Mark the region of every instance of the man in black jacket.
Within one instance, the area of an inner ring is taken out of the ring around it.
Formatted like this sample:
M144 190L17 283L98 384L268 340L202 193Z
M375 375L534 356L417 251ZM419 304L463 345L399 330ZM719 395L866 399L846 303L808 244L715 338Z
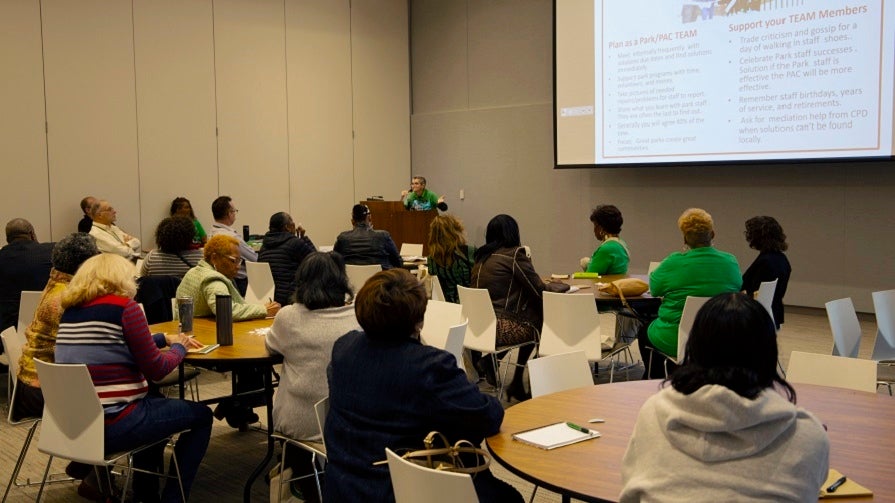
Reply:
M51 266L51 255L55 243L38 243L32 223L22 218L15 218L7 223L5 230L8 245L0 250L0 330L13 326L17 326L21 292L25 290L30 291L42 291L48 282ZM25 323L31 323L29 318Z
M305 230L300 225L296 226L291 216L285 212L278 212L271 216L269 222L269 231L264 235L262 247L258 255L258 262L269 262L275 285L275 293L274 300L284 306L291 303L290 298L296 287L295 276L299 265L308 255L316 250L315 244L306 236Z
M383 230L374 230L369 208L365 205L358 204L353 207L352 214L352 220L353 230L340 233L333 249L344 257L346 264L359 265L365 265L380 264L384 271L393 267L401 267L403 262L395 244L388 232Z

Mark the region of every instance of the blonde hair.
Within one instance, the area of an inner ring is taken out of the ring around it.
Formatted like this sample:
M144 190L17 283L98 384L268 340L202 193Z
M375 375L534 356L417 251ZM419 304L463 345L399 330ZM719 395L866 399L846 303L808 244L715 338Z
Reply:
M453 263L453 253L462 246L467 244L464 235L464 228L460 220L452 215L437 215L430 224L428 242L428 252L436 264L446 267Z
M61 295L61 307L66 308L83 304L105 295L115 295L128 298L134 298L137 288L135 278L136 269L133 263L122 257L111 253L102 253L88 259L80 266L66 289Z
M699 208L691 208L684 211L678 220L678 225L684 236L685 241L688 245L692 246L696 245L707 246L711 245L714 229L712 216L704 210Z
M211 257L215 255L225 256L229 254L233 245L238 246L239 242L235 237L221 234L217 234L209 239L204 248L204 258L206 261L210 261Z

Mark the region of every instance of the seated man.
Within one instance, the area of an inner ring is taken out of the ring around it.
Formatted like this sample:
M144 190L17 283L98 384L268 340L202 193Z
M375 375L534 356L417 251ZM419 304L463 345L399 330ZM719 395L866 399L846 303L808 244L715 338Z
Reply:
M49 280L51 265L51 255L55 243L38 243L32 223L22 218L15 218L6 224L6 238L8 245L0 249L0 331L10 327L17 327L20 301L22 291L42 291ZM31 319L23 321L30 323Z
M275 285L275 291L274 300L284 306L290 304L290 296L295 291L296 283L296 272L300 264L308 255L317 249L301 226L296 226L291 216L285 212L278 212L270 217L269 230L264 236L262 247L258 254L258 262L269 262Z
M117 218L117 213L107 200L97 200L92 204L90 215L93 221L90 233L96 240L97 247L101 252L116 254L135 262L141 256L141 243L139 239L125 232L115 225Z
M444 197L426 189L426 179L421 176L414 176L411 185L412 191L402 190L402 198L406 209L410 209L416 211L425 211L437 208L444 212L449 208L444 201Z
M81 200L80 204L83 214L82 218L78 224L78 232L90 233L93 221L90 215L91 206L96 202L96 198L91 196L87 196Z
M370 210L366 205L358 204L353 207L352 214L352 220L353 230L340 233L333 249L344 257L346 264L357 265L365 265L380 264L384 270L394 267L401 267L403 262L395 244L390 235L387 231L373 229Z
M239 256L244 260L240 265L233 282L240 294L244 296L246 294L248 282L246 272L245 261L257 262L258 258L257 253L247 244L243 238L232 226L235 222L239 210L233 205L231 196L220 196L213 201L212 206L212 211L214 222L210 231L208 234L209 238L218 235L225 235L233 237L237 240Z

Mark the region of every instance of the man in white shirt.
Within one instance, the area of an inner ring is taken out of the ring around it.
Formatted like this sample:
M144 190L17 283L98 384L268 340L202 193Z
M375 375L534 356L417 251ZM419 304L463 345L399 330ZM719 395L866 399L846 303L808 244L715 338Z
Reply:
M242 237L232 226L235 222L239 210L233 205L231 196L219 196L212 204L212 213L215 221L209 233L209 237L221 234L228 235L234 237L238 240L240 256L244 259L233 282L240 294L244 296L246 292L248 283L246 271L245 261L257 262L257 253L244 241Z
M113 253L134 261L141 257L141 243L139 239L125 232L115 225L118 214L107 200L96 200L90 208L90 216L93 221L89 234L95 238L98 249L105 253Z

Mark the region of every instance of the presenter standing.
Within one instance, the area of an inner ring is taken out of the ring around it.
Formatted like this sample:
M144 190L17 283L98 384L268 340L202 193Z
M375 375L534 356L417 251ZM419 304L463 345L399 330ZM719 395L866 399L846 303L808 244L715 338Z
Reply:
M421 176L413 176L410 191L406 190L402 190L402 199L405 208L416 211L425 211L437 208L442 211L446 211L448 207L444 201L444 197L426 189L426 179Z

